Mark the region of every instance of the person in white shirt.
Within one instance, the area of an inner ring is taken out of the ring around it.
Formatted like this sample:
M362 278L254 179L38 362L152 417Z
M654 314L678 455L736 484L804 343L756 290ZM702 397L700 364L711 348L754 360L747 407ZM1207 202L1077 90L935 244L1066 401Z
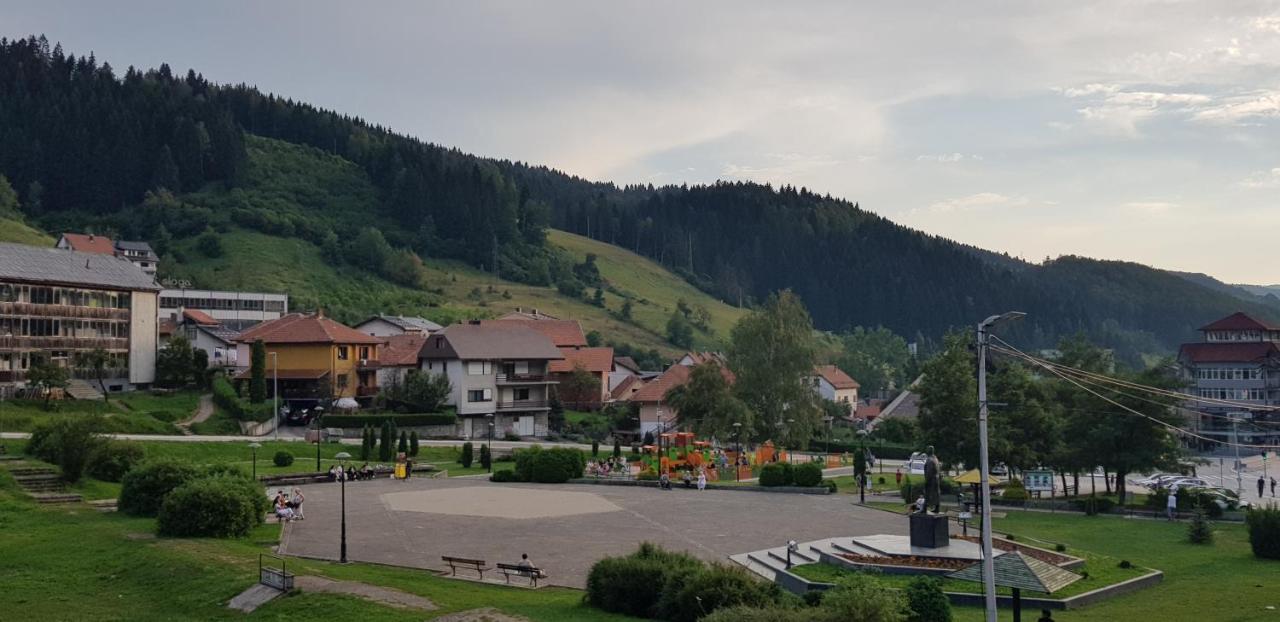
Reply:
M1171 521L1175 520L1177 509L1177 489L1171 488L1168 495L1166 509L1167 507L1167 518Z

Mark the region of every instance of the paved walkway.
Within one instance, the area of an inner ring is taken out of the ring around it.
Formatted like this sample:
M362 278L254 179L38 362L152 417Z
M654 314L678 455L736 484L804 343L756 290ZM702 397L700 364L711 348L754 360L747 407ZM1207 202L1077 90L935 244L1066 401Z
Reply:
M730 555L777 546L788 541L877 534L907 534L907 517L858 506L849 495L808 495L722 490L659 490L655 488L574 485L500 484L468 479L414 479L408 481L382 480L349 483L346 492L348 555L352 560L431 569L446 569L439 557L447 555L485 559L489 564L516 561L526 552L534 563L548 570L551 584L583 588L590 565L604 556L630 554L641 542L650 541L709 560L727 561ZM304 486L307 520L287 524L282 538L281 553L334 560L339 555L340 486L327 483Z
M193 435L189 428L193 425L208 420L214 413L214 406L211 394L205 394L200 396L199 402L196 411L190 419L175 424L182 430L184 435Z

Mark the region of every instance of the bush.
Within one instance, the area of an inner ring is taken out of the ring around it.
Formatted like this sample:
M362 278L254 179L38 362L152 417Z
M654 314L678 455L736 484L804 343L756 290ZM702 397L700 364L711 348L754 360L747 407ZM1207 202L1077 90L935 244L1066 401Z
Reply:
M409 438L409 455L412 457L417 457L420 452L420 440L416 430L411 430Z
M536 445L527 449L516 452L515 470L520 481L547 483L563 483L569 480L582 477L585 461L581 452L575 449L559 448L544 449Z
M1108 498L1091 496L1085 498L1072 500L1071 505L1075 508L1091 516L1110 512L1115 505L1114 501Z
M507 483L520 481L513 470L500 470L492 473L490 477L490 482Z
M102 443L91 453L87 467L88 473L95 479L110 482L120 482L124 475L134 466L142 461L145 452L140 444L134 442L113 440Z
M594 439L593 438L591 445L591 454L594 458L599 456L599 441Z
M1188 526L1188 539L1191 543L1198 544L1210 544L1213 538L1213 534L1209 523L1207 519L1207 514L1203 508L1197 508L1193 513L1192 519Z
M911 612L908 617L909 622L950 622L952 618L949 598L943 592L940 580L934 577L924 576L917 576L908 585L905 591L907 602Z
M1028 493L1022 483L1020 479L1011 479L1001 494L1001 498L1007 501L1018 501L1016 502L1026 501L1030 498Z
M74 483L82 477L92 454L102 442L102 438L96 433L101 427L101 418L94 416L85 415L61 417L52 422L38 426L28 441L25 452L44 461L57 464L61 470L61 477L64 481Z
M487 470L491 468L492 462L492 455L488 444L481 446L479 459L481 468L483 468Z
M820 483L826 487L829 493L834 494L838 492L838 487L837 483L833 480L829 479L825 479Z
M171 491L199 475L199 469L187 463L169 460L145 463L128 471L122 479L122 487L118 502L118 511L137 516L155 516L160 509L165 496Z
M606 611L639 617L653 617L657 612L664 589L675 585L667 579L672 575L684 576L691 570L702 568L702 562L690 556L666 551L651 543L642 543L637 551L626 557L607 557L595 563L589 571L586 598L588 604Z
M459 462L463 468L470 468L474 460L473 449L473 444L468 441L463 444L460 455Z
M165 496L157 517L157 533L164 536L179 537L246 537L254 526L261 523L269 506L269 501L260 488L246 478L231 476L208 476L189 481L174 489Z
M811 622L815 619L810 611L783 608L779 607L759 608L740 606L719 609L703 618L701 622ZM806 600L811 595L821 596L822 592L806 592Z
M273 463L278 467L287 467L293 464L294 460L294 456L286 451L277 451L273 458Z
M1067 548L1065 544L1061 543L1056 543L1058 544L1055 544L1054 550L1058 552L1066 552Z
M716 563L707 568L686 570L683 577L668 577L660 603L660 614L663 619L675 622L693 622L708 613L720 608L736 606L767 607L780 601L780 588L775 584L761 582L750 576L745 569Z
M1256 557L1268 559L1280 559L1280 508L1271 504L1266 506L1248 510L1246 514L1246 525L1248 530L1250 544L1253 552Z
M907 619L910 611L905 596L901 592L887 589L869 575L857 574L844 579L837 587L830 590L824 595L820 611L824 614L810 618L817 620L856 620L860 622L901 622Z
M767 487L787 486L793 484L793 471L790 464L785 463L771 463L766 465L760 470L759 481L760 485Z
M1133 563L1128 560L1121 560L1118 565L1119 568L1124 569L1129 569L1133 567Z
M793 483L797 486L807 487L816 486L820 484L823 478L823 471L819 464L810 462L798 465L793 470Z
M915 486L909 478L904 478L900 489L900 493L905 502L913 505L922 494L924 490L923 486Z

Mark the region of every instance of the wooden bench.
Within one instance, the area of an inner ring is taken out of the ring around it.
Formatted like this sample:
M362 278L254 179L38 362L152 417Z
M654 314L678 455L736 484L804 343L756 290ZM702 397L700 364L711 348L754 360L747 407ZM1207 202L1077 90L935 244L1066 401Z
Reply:
M532 586L536 587L538 579L545 577L542 570L535 567L525 566L521 566L517 564L499 563L495 566L504 573L507 583L510 583L510 577L513 575L529 578Z
M483 579L483 573L493 568L485 566L485 561L481 560L448 556L442 556L441 558L451 569L452 575L456 577L457 568L460 566L477 571L481 579Z

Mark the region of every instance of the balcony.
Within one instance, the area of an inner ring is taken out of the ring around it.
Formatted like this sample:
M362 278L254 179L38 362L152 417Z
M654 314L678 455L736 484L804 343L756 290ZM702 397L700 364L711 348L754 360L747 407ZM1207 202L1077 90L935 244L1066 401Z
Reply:
M372 397L377 395L379 391L378 387L374 386L359 386L356 390L356 397Z
M50 305L9 302L0 302L0 315L63 318L128 320L130 316L129 309L98 307L89 307L62 305Z
M500 401L496 403L496 410L501 411L515 411L532 410L549 409L550 403L544 400L524 400L520 401Z
M543 374L530 373L522 374L513 374L499 373L496 378L497 384L529 384L546 383L551 381L547 375Z
M38 337L10 336L6 337L0 336L0 349L56 349L79 350L100 348L110 351L127 351L129 347L129 338L99 338L58 336Z

